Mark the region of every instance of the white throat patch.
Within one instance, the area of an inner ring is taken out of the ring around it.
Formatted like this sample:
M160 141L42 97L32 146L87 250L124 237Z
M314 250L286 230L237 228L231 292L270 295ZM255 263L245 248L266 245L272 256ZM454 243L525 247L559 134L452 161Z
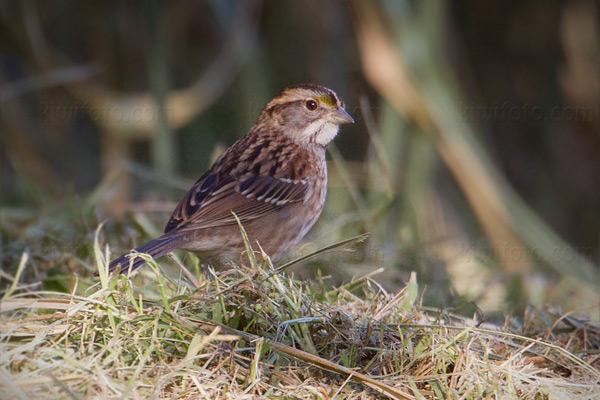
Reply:
M318 120L308 126L305 132L305 136L312 142L316 143L324 147L328 145L335 137L338 133L339 129L339 125L330 122Z

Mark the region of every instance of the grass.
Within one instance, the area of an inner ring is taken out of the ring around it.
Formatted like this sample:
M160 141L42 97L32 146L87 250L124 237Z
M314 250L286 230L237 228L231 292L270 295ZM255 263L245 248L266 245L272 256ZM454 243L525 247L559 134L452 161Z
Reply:
M423 306L415 273L398 293L387 293L376 281L377 271L337 287L328 286L328 278L318 275L312 281L298 281L273 265L265 254L253 251L248 241L248 262L220 271L200 269L196 260L189 260L177 279L164 273L150 257L147 266L134 276L107 276L105 262L111 258L107 249L100 246L100 227L93 244L94 262L100 273L100 282L79 278L73 280L70 293L38 291L19 285L21 275L29 262L25 252L14 277L3 273L3 279L13 279L2 294L0 350L0 387L6 398L114 399L121 398L220 398L343 399L386 398L409 399L434 398L463 399L498 398L547 399L600 399L600 329L571 318L532 310L521 324L509 319L502 324L492 324ZM363 237L338 244L346 247Z

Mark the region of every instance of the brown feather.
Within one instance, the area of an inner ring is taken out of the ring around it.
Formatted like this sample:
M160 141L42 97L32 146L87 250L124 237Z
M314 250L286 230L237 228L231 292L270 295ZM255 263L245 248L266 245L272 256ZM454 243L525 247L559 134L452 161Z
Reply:
M309 163L312 158L308 151L292 140L271 129L260 132L254 129L223 153L208 172L191 188L176 208L165 229L165 233L175 230L186 231L211 227L236 224L232 212L236 214L243 224L293 203L305 201L313 191L310 176L314 169Z

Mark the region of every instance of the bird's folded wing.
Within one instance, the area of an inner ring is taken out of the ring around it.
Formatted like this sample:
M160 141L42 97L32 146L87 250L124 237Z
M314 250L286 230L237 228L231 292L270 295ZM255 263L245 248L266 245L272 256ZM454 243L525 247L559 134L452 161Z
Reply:
M213 171L209 171L196 182L175 210L165 229L165 233L175 230L183 231L235 224L234 212L242 223L254 220L289 204L303 201L308 198L310 186L305 180L294 180L263 175L248 175L244 177L234 178L230 176L218 177Z

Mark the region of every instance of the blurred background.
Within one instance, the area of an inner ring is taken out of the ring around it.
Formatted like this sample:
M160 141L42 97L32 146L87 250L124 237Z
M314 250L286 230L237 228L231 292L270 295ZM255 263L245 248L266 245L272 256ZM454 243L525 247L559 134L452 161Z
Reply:
M528 304L600 319L600 12L595 1L374 1L196 1L100 2L66 0L49 2L0 0L0 231L3 286L27 253L25 284L67 291L74 275L88 277L93 267L91 247L95 230L105 220L102 240L116 253L130 249L161 231L176 203L221 151L249 130L262 106L285 86L309 81L333 88L344 100L357 123L344 127L329 150L330 185L326 208L316 227L289 259L368 231L367 242L320 256L295 267L294 276L312 280L320 273L333 285L384 268L374 279L390 292L403 287L411 271L416 271L425 304L454 311L523 314Z

